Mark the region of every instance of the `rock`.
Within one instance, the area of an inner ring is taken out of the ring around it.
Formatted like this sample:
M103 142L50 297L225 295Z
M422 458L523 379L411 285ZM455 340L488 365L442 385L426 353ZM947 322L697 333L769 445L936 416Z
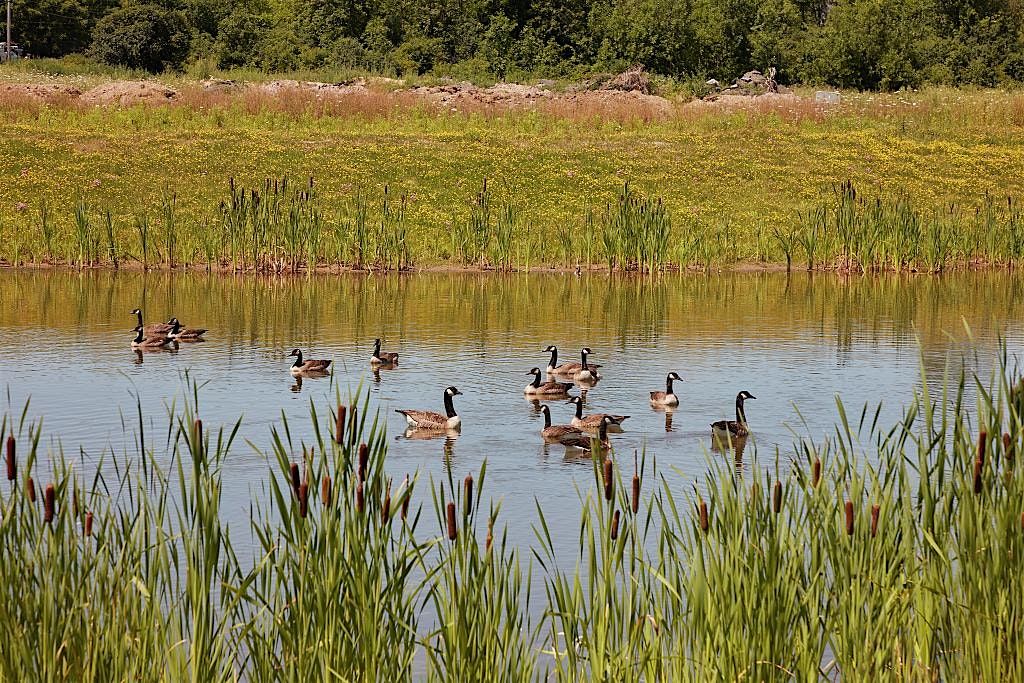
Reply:
M753 70L746 73L738 79L740 82L763 86L767 81L766 77L758 70Z
M720 83L716 79L713 78L706 80L705 85L716 89L720 88Z
M81 91L73 86L62 84L5 83L0 85L0 95L8 95L24 97L39 102L54 103L62 100L73 99L81 95Z
M652 93L652 86L650 77L642 65L637 65L615 76L603 84L601 89L606 90L615 90L629 92L638 92L648 95Z
M209 78L200 81L200 85L204 91L213 92L225 92L233 90L237 87L236 81L228 79Z
M82 94L81 101L88 104L103 105L116 105L124 107L139 104L159 104L169 102L177 97L177 91L161 83L150 81L119 81L104 84L96 87Z
M831 91L815 91L815 101L820 104L837 105L841 103L841 95L839 92Z

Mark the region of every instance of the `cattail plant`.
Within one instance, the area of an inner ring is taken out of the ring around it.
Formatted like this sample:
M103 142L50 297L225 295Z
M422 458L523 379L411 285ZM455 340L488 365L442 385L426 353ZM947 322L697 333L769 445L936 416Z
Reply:
M356 508L359 513L363 513L365 508L364 490L364 486L363 482L359 482L356 487Z
M844 507L845 513L845 523L846 533L848 536L852 536L854 532L854 506L852 501L847 500Z
M406 474L404 481L403 487L405 491L405 496L402 502L401 511L401 518L403 522L407 520L411 499L411 492L409 476Z
M634 515L639 513L641 489L641 482L638 473L635 472L632 479L631 509Z
M471 473L464 478L464 489L463 504L464 506L463 515L467 518L471 516L473 508L473 490L474 480Z
M870 532L872 539L876 536L879 517L880 510L880 506L877 504L873 504L871 510Z
M457 539L456 508L454 502L448 502L446 508L446 515L448 539L453 542Z
M781 511L783 494L781 481L776 481L773 490L773 510L775 514L779 514Z
M90 511L86 513L84 525L84 536L88 538L92 536L93 527L94 519L94 513Z
M346 412L346 407L339 403L337 409L335 423L334 441L339 445L344 444Z
M1004 432L1002 438L1004 450L1004 457L1006 462L1007 468L1012 468L1014 460L1014 449L1012 440L1010 434Z
M369 446L365 443L360 443L358 451L358 466L357 477L360 483L364 482L366 479L369 455Z
M603 473L604 495L606 501L612 501L614 497L614 479L613 464L611 458L605 458L603 465Z
M300 518L305 519L308 513L308 500L309 486L308 481L304 480L299 487L298 496L299 512Z
M36 492L34 479L30 475L26 482L26 490L30 503L34 504L36 501Z
M702 532L707 532L709 527L709 521L707 503L701 499L698 503L698 512L699 526Z
M17 474L16 445L15 439L13 435L8 435L6 442L6 472L8 481L15 481Z
M612 519L610 533L611 540L617 540L620 521L620 511L615 509Z
M48 484L44 491L44 522L48 524L52 523L55 513L55 488L53 484Z
M812 487L817 488L820 482L821 478L821 460L816 458L812 465Z
M300 477L299 464L292 462L289 467L290 477L290 482L293 494L297 500L299 496L300 484Z
M391 497L391 479L388 479L385 496L382 504L381 513L381 520L385 525L390 519Z
M321 497L322 503L325 508L330 507L332 498L332 481L330 476L325 474L322 478L321 489Z

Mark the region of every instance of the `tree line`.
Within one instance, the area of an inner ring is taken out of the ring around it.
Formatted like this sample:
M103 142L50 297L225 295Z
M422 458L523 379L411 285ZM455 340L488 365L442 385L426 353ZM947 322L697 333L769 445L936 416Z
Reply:
M827 84L847 88L892 90L931 84L991 86L1024 81L1024 2L1005 0L120 0L14 0L15 38L32 55L56 57L82 53L104 63L156 72L198 65L221 68L248 67L274 72L302 69L356 68L396 74L436 74L515 80L541 76L570 78L642 64L653 72L681 80L715 78L726 82L750 69L776 66L779 82Z

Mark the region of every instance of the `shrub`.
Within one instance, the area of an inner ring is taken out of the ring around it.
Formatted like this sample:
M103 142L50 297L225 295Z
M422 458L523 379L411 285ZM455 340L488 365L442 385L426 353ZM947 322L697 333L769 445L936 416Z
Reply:
M423 37L414 37L403 42L394 52L393 59L400 71L414 73L420 76L433 69L434 65L443 59L442 47L439 40Z
M187 24L183 14L156 4L140 4L122 7L102 18L95 27L90 53L95 58L104 63L155 72L180 67L189 50L189 38Z

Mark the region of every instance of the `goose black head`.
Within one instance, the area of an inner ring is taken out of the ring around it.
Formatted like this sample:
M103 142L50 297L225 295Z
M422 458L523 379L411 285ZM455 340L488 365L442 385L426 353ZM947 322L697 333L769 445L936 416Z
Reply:
M569 402L574 404L578 404L582 402L582 398L579 396L573 396L569 398Z
M543 352L550 353L557 351L557 347L553 345L548 345L543 351Z
M463 395L455 386L450 386L446 388L444 393L449 396Z
M298 348L294 349L290 352L289 356L298 356L302 353L301 352Z
M130 310L130 315L137 315L141 314L141 310L137 308L136 308L131 311Z
M757 397L744 390L737 395L737 399L740 400L752 399L756 400Z
M681 377L674 371L670 372L667 376L667 380L668 379L675 381L683 381Z
M528 375L539 375L541 372L539 368L535 367L526 373Z
M581 352L585 354L593 354L592 350L588 347L581 348Z

